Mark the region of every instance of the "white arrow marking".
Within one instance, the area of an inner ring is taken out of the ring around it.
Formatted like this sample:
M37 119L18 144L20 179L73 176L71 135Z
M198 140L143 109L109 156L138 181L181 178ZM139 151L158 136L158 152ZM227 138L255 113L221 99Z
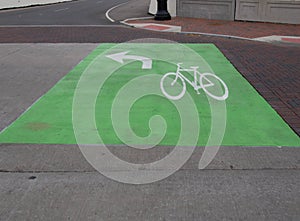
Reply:
M130 52L128 51L124 52L108 55L105 56L122 64L123 64L125 59L136 60L141 61L143 64L142 69L152 69L152 60L149 58L140 56L130 55L126 55Z

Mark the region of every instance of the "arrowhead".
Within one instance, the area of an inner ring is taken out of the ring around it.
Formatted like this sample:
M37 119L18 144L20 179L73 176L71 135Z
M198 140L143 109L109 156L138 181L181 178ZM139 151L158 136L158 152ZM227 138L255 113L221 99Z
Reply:
M124 59L127 53L129 53L129 51L125 51L127 52L123 52L110 55L106 55L106 57L107 57L118 62L122 64L124 63L123 59Z

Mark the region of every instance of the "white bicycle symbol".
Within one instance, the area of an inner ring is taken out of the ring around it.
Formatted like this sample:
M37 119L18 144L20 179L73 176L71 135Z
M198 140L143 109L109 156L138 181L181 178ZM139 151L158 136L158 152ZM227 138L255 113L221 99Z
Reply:
M204 92L211 97L217 100L226 100L228 97L229 93L228 88L222 79L215 75L216 74L208 73L201 73L196 69L200 68L196 66L192 66L188 69L185 69L181 67L182 62L177 64L177 70L175 74L174 72L166 73L161 79L160 86L163 93L167 98L173 100L177 100L181 99L184 95L186 91L186 85L185 81L189 83L194 89L197 93L198 94L200 94L199 89L203 89ZM216 85L209 79L211 78L215 78L222 86L224 91L222 95L215 95L209 90L207 88L211 87ZM179 79L180 79L182 83L182 91L178 94L180 95L171 95L166 91L166 87L173 87L177 81ZM183 71L188 72L193 71L194 75L194 81L191 81L187 78L181 73ZM170 85L165 85L164 82L167 78L171 78L174 77L176 78L172 81ZM198 81L199 79L199 85L198 83L197 85ZM198 76L199 74L199 78L198 80ZM205 83L203 82L205 79Z

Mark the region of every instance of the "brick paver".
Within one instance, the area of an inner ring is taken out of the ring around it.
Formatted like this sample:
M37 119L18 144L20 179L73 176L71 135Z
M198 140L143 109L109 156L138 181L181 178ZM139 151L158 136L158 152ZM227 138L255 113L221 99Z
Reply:
M0 43L80 43L121 42L141 38L162 38L184 43L214 43L225 55L239 71L243 75L298 134L300 136L300 76L299 72L300 68L300 47L295 47L250 41L215 37L202 36L189 34L167 33L150 31L130 28L92 27L64 27L8 28L0 27Z

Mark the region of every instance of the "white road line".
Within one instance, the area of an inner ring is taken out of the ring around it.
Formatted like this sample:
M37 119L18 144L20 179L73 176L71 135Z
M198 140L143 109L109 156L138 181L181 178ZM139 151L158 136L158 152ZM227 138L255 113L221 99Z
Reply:
M122 3L111 8L107 11L105 15L106 15L106 18L112 22L115 22L115 20L110 17L109 14L110 12L116 8L126 4L130 1L126 1L128 2Z
M68 8L62 8L64 9L60 9L53 11L55 12L64 11L70 9Z

